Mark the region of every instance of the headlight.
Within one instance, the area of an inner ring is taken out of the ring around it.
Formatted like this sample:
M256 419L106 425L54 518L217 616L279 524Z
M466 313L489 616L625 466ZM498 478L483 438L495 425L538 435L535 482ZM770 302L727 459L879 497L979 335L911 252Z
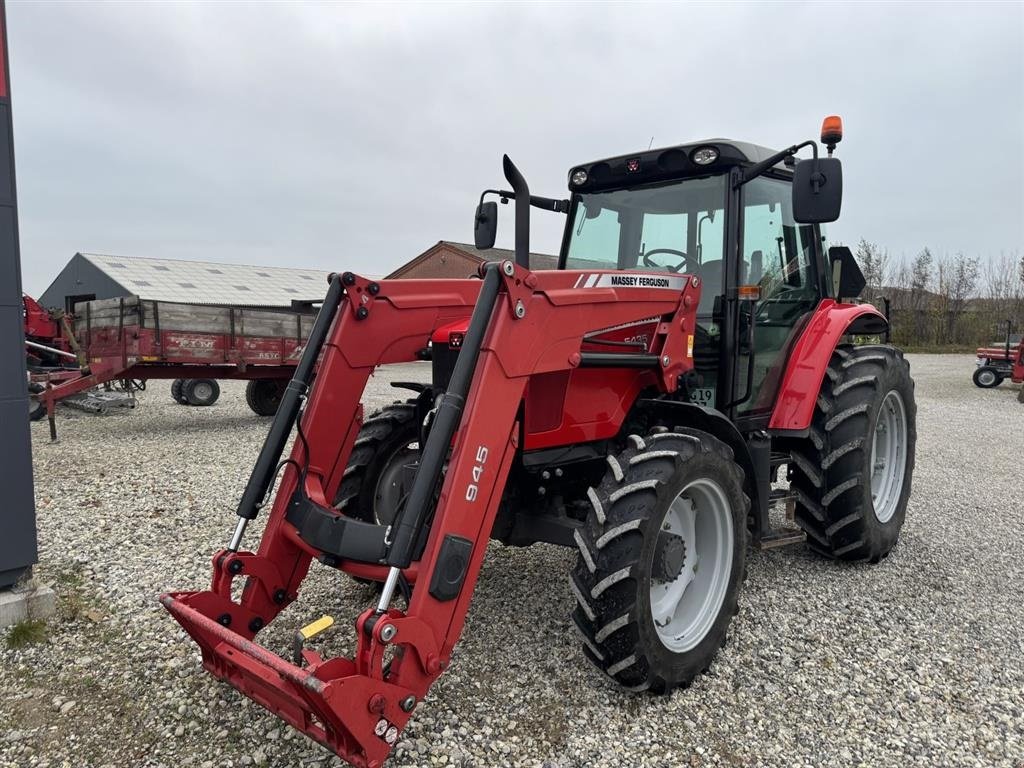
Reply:
M578 169L572 172L570 179L573 186L580 186L586 183L588 175L585 169Z
M718 150L713 147L700 147L691 154L691 158L694 163L698 165L708 165L717 160L719 155Z

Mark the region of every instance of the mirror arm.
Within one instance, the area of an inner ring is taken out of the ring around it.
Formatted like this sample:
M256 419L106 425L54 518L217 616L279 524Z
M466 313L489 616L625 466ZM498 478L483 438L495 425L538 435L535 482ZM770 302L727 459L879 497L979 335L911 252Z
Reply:
M492 194L499 196L501 204L507 204L509 198L514 198L513 194L505 191L493 189L486 189L481 194L479 203L482 205L484 201L485 195Z
M563 213L568 213L569 209L569 199L554 199L533 195L529 195L529 201L531 206L546 210ZM501 196L504 202L508 199L514 200L516 197L515 193L507 190L489 190Z
M817 144L811 139L800 144L791 146L744 170L733 188L738 188L758 177L787 158L793 156L801 149L808 146L812 147L813 159L817 164L818 157ZM815 181L815 192L817 192L817 181ZM817 168L815 168L815 177L817 177Z
M555 199L530 195L530 205L542 209L566 214L569 212L570 202L568 199ZM516 196L514 192L506 190L489 189L482 191L479 203L482 204L486 195L491 194L498 196L502 204L507 204L509 200L514 200Z

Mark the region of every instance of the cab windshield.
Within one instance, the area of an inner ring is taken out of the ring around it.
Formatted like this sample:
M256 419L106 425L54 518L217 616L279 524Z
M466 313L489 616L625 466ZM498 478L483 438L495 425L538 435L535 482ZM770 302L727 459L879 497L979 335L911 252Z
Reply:
M726 188L727 177L720 175L637 186L633 188L575 195L570 213L570 234L566 244L564 268L569 269L635 269L686 273L700 276L708 285L719 286L722 282ZM710 313L716 291L703 291L698 313Z

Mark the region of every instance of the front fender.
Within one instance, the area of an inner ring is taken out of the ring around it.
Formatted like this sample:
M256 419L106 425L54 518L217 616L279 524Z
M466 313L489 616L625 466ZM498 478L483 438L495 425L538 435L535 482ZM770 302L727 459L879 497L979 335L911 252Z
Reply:
M823 299L815 310L796 343L788 360L769 425L771 430L804 431L810 426L814 408L829 361L842 336L850 333L876 335L884 333L888 326L886 319L875 307L867 304L852 304L838 303L832 299Z

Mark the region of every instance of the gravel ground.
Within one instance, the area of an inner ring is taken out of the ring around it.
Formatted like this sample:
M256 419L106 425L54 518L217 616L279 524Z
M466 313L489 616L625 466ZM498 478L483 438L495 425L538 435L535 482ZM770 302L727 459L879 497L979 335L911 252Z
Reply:
M454 663L416 714L388 765L527 766L578 768L585 766L820 765L1022 765L1024 761L1024 576L1020 470L1024 447L1024 410L1010 384L984 391L971 385L972 356L911 356L919 404L917 472L907 522L894 554L877 567L826 562L799 547L750 556L749 575L730 642L706 677L668 697L624 694L603 680L585 661L568 623L570 553L547 545L517 550L492 543ZM201 670L197 650L155 601L164 589L206 587L211 553L226 543L234 523L233 510L269 422L246 409L241 384L227 382L214 408L189 408L172 404L166 383L155 381L134 412L98 417L70 411L59 418L60 443L48 443L45 422L33 426L41 555L36 574L59 593L59 615L49 622L47 640L13 651L0 642L0 766L294 766L326 768L341 762ZM297 605L291 606L260 639L283 653L294 628L324 612L351 618L372 599L370 590L316 566ZM394 399L383 373L372 383L371 406Z

